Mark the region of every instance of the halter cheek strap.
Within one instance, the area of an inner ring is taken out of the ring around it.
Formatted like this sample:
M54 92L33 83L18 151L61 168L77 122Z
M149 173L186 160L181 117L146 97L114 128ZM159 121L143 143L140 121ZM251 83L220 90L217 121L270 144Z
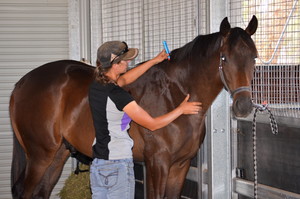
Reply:
M251 87L249 86L243 86L239 87L236 89L232 91L230 89L227 83L226 82L223 70L223 66L222 65L223 57L221 53L220 56L219 71L221 80L225 88L230 94L233 99L234 97L234 95L238 93L246 91L247 92L251 92Z

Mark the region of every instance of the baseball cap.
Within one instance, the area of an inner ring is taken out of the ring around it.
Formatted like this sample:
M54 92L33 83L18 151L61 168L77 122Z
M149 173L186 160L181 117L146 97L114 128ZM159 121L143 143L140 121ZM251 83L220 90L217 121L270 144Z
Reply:
M136 48L128 48L126 42L116 41L109 41L104 43L98 48L97 54L97 58L98 62L100 62L102 68L106 68L110 67L113 63L116 63L122 60L126 61L127 60L131 60L138 56L138 49Z

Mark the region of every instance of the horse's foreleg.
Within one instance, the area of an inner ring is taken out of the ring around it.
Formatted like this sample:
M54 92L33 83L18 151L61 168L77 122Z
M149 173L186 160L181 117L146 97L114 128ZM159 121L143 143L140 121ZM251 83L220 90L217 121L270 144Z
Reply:
M146 170L147 192L147 199L160 199L164 198L167 179L169 169L169 165L170 165L167 157L161 157L161 155L154 155L156 156L152 158L152 160L146 162Z
M185 161L180 163L176 163L173 165L172 165L170 169L166 187L166 197L169 199L176 199L180 198L181 190L182 190L185 179L190 166L190 161L192 160L187 160Z
M147 163L146 166L146 190L143 191L146 191L147 199L153 199L154 197L154 190L152 177L152 173L151 168L147 166Z
M69 156L69 149L68 151L63 143L60 148L56 154L53 161L46 171L42 179L41 183L39 183L39 187L37 187L33 195L33 198L49 198L53 189L60 177L65 163Z

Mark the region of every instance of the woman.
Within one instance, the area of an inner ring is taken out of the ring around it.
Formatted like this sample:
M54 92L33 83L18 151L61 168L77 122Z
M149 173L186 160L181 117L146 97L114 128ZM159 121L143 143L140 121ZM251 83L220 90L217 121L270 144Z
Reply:
M91 167L91 172L90 176L91 180L92 199L118 199L122 198L133 199L135 182L133 168L133 160L132 153L133 141L128 134L129 124L131 120L152 131L164 127L183 114L197 114L201 108L201 102L188 102L189 94L179 106L172 111L164 115L154 118L152 117L135 102L132 96L121 87L133 82L151 67L156 64L166 59L168 56L165 51L160 52L156 57L132 69L127 72L128 63L138 55L138 49L133 48L129 48L125 42L115 41L111 41L105 43L99 47L97 54L97 66L95 72L95 81L91 84L89 92L89 101L93 118L96 136L93 146L93 161Z

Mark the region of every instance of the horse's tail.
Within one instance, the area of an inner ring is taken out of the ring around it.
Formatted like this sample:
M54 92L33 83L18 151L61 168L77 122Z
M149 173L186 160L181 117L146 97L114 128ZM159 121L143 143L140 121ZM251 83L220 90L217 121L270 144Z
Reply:
M24 186L23 186L25 174L26 164L26 160L25 153L23 149L16 136L16 133L19 133L16 127L13 115L14 104L13 93L10 100L10 113L11 123L14 131L13 136L13 153L12 157L11 174L11 187L12 197L15 199L15 198L19 198L23 191Z

